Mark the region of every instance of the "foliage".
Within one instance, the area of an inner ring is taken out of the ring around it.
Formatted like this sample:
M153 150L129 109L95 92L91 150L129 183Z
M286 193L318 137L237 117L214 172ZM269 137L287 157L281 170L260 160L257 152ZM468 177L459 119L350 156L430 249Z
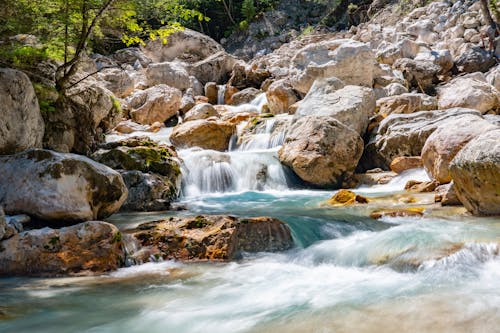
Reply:
M254 0L243 0L241 8L241 12L247 21L251 21L254 17L256 14L256 9L255 5Z

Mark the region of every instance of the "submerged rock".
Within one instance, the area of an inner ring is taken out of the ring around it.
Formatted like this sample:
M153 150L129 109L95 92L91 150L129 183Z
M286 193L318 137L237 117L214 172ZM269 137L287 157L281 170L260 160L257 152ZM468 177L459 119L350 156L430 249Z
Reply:
M289 227L284 223L276 219L267 217L245 218L237 218L229 216L198 216L185 218L175 217L166 220L142 224L132 232L133 236L139 240L142 246L150 249L141 255L147 255L146 261L150 255L155 258L189 260L231 260L236 259L244 252L282 251L289 249L293 246L293 241Z
M326 202L330 205L338 205L345 206L357 204L365 204L369 202L369 200L361 195L357 195L353 192L349 190L343 189L341 189L331 198Z
M49 276L64 275L79 275L93 273L100 273L116 269L122 266L125 258L121 233L116 227L108 223L96 221L91 221L59 229L44 228L23 232L0 242L0 275L4 276L27 275Z
M405 189L414 192L422 193L435 191L434 190L439 186L439 182L435 181L425 181L427 182L411 180L405 184Z
M414 207L410 208L403 208L385 209L381 209L374 211L370 214L370 217L374 219L379 219L383 217L419 217L424 215L425 208L417 207Z
M455 156L450 165L450 173L455 185L454 185L457 195L460 200L469 211L476 215L500 215L500 129L495 129L478 136L463 147L461 151Z
M119 173L104 165L100 164L80 155L56 153L48 150L34 149L13 155L0 157L0 203L8 214L27 214L42 220L71 223L104 218L118 211L127 197L127 189Z
M0 103L1 107L0 126L0 154L11 154L31 148L40 148L42 145L42 141L44 133L44 122L39 107L35 91L28 77L24 73L17 70L5 68L0 68Z
M358 133L330 117L306 116L301 118L289 128L283 145L278 154L280 161L291 168L302 180L311 184L323 187L332 187L339 186L352 175L363 152L363 142Z

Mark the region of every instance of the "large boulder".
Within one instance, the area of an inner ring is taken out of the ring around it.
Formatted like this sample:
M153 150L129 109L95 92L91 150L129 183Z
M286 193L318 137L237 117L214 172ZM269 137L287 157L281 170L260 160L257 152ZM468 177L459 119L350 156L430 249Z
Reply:
M469 211L476 215L500 215L500 196L499 192L500 186L500 129L496 129L487 132L477 137L468 143L454 158L450 166L450 173L453 180L456 193L460 200Z
M149 257L153 256L158 258L188 260L233 260L239 258L243 252L283 251L293 247L293 241L289 227L284 223L276 219L268 217L242 218L237 218L229 216L199 216L184 218L176 217L166 220L142 224L132 234L139 240L142 246L151 249L145 254Z
M96 221L91 221L59 229L44 228L23 232L8 239L0 242L0 275L4 276L29 275L45 276L78 275L93 273L101 273L117 269L123 265L125 258L121 233L116 227L108 223Z
M217 120L209 120L201 119L183 123L175 127L170 137L170 141L177 147L187 148L188 147L198 147L206 149L210 149L224 151L228 149L231 137L236 132L236 126L228 122Z
M45 128L44 147L53 150L66 153L71 152L87 155L96 149L98 145L104 141L104 133L115 127L122 115L120 104L115 98L112 92L90 79L87 79L69 90L66 97L60 97L58 101L58 105L54 111L44 113Z
M233 68L237 61L235 57L223 51L221 51L197 62L187 65L187 70L189 74L195 77L203 84L210 82L215 82L219 84L226 83L229 79Z
M439 82L438 75L442 68L430 61L424 60L416 60L403 58L397 60L394 64L395 69L401 71L405 79L410 86L423 92L430 94L434 93L434 85Z
M259 89L253 88L247 88L233 94L230 99L230 103L229 104L237 106L243 104L247 104L253 101L258 95L262 93Z
M348 39L342 39L338 40L332 40L309 44L295 54L291 62L291 72L294 73L291 78L291 83L293 88L302 94L306 94L316 79L323 78L336 77L348 84L372 87L376 62L374 54L368 45L363 43Z
M216 53L224 50L221 45L207 35L188 29L184 29L168 36L166 42L161 38L149 41L142 51L155 62L162 62L180 60L190 62L196 62L204 59Z
M429 174L436 180L442 184L448 183L452 180L449 171L449 165L455 156L468 142L481 134L499 127L492 124L478 115L463 115L465 116L442 121L435 131L428 137L422 150L422 158L424 166Z
M123 98L129 95L134 91L135 87L135 82L131 75L125 71L119 68L109 68L103 70L98 73L98 77L103 81L104 86L112 92L118 97Z
M500 106L500 93L495 88L485 81L483 79L482 75L477 76L459 77L454 79L445 85L437 89L438 93L438 104L440 109L445 109L455 107L459 107L475 109L483 113L492 110L494 110Z
M297 95L290 84L287 80L284 79L273 82L268 88L266 92L266 97L268 101L268 105L270 113L275 114L287 113L291 105L292 105L298 101Z
M436 98L425 94L413 93L406 93L401 95L387 97L379 99L376 103L377 107L377 111L385 116L394 113L404 114L411 113L419 111L425 111L436 110L438 105Z
M180 191L181 177L180 165L175 150L168 146L156 144L146 137L135 137L123 141L108 143L92 155L93 159L112 168L117 170L121 173L129 193L126 201L121 208L125 211L153 211L169 209L172 201L176 199Z
M152 124L156 122L164 122L177 114L181 105L182 95L181 90L162 84L140 91L138 91L131 95L127 100L128 105L132 119L136 122L142 124Z
M458 51L458 55L455 57L454 61L457 68L460 72L472 73L477 72L487 72L496 62L495 58L492 53L478 46L474 46L473 44L468 43L462 45Z
M333 118L325 116L304 116L291 126L286 136L285 141L278 155L281 162L289 167L305 182L322 187L337 187L352 175L362 154L364 144L358 133Z
M361 168L367 170L378 167L388 171L391 162L397 157L402 156L420 156L424 145L427 139L444 120L470 114L480 116L479 112L475 110L456 108L442 111L422 111L409 114L392 114L383 120L373 134L365 148L365 152L361 161Z
M165 62L161 63L156 63L149 65L146 71L146 77L148 86L152 87L161 84L165 84L172 87L182 90L188 89L191 85L190 78L188 73L184 67L180 63L176 62Z
M334 78L324 80L317 80L313 85L306 97L301 101L300 105L295 114L296 118L310 115L331 117L335 119L362 135L365 131L368 125L370 117L374 114L376 104L374 92L371 88L356 86L346 86L335 91L335 87L340 87L338 80Z
M0 154L11 154L25 150L30 148L41 147L44 133L44 124L34 89L27 75L22 72L12 69L4 68L0 68L0 108L1 112L0 123Z
M391 44L387 46L378 52L376 56L378 61L383 64L393 65L396 60L402 58L408 58L413 59L418 53L420 49L420 44L408 38L404 38L395 44Z
M49 150L34 149L13 155L0 157L0 203L8 214L26 214L41 220L70 223L104 218L118 211L127 196L127 190L120 174L106 166L79 155L57 153Z
M211 104L207 103L199 103L201 104L197 104L186 113L184 117L184 121L190 121L202 119L206 119L212 117L216 117L219 115L217 111Z

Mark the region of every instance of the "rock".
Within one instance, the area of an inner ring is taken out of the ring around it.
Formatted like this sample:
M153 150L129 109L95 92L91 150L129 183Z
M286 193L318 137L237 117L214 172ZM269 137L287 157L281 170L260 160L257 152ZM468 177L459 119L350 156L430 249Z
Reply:
M247 88L245 89L240 91L232 95L231 99L229 104L234 105L248 104L249 103L253 101L258 95L262 93L261 91L255 88Z
M432 134L428 137L422 150L422 158L424 166L431 177L442 184L449 183L452 179L449 170L450 163L458 152L470 141L481 134L499 127L492 124L478 115L464 115L464 116L443 121Z
M468 210L475 215L500 215L500 197L499 193L500 183L500 129L489 131L478 136L472 140L455 156L450 165L450 173L454 182L454 186L458 197L465 207Z
M489 71L486 77L487 78L487 82L494 87L498 91L500 91L500 66L498 65Z
M407 38L405 38L393 45L391 45L378 52L376 56L378 61L383 64L393 65L396 60L402 58L408 58L413 59L418 53L420 49L420 45L414 41Z
M27 275L49 276L70 275L79 275L93 273L102 273L122 267L125 257L120 231L114 226L106 222L91 221L59 229L44 228L23 232L1 242L2 251L0 251L0 275L4 276Z
M438 105L436 98L425 94L413 93L406 93L401 95L382 98L376 102L378 112L386 116L393 113L405 114L419 111L423 111L436 110Z
M25 150L30 148L41 147L44 133L44 124L34 89L27 75L20 71L6 68L0 68L0 103L1 107L0 128L0 155L5 154L11 154Z
M155 122L164 122L177 114L181 105L182 94L180 90L162 84L142 91L138 91L133 94L127 99L128 105L131 109L130 113L133 120L140 124L151 124Z
M463 44L458 51L458 56L454 60L455 64L457 68L460 72L470 73L479 72L487 72L496 63L495 59L490 52L478 46L474 46L473 44Z
M183 96L181 100L180 110L181 115L184 115L196 105L195 98L195 96L192 89L190 87Z
M441 67L429 61L415 61L417 60L402 58L404 59L399 59L394 63L394 68L401 71L405 79L409 84L410 86L428 94L432 94L434 90L434 85L439 82L437 75L441 71Z
M458 108L439 111L422 111L409 114L392 114L383 120L373 134L365 148L365 152L361 161L361 165L362 169L367 170L379 167L388 171L390 163L397 157L402 156L420 156L426 140L436 129L443 120L454 118L458 118L464 115L470 114L480 116L479 112L475 110Z
M303 181L322 187L331 187L340 186L342 182L351 176L363 151L363 142L358 133L352 130L338 121L330 117L304 116L291 126L287 134L283 145L278 154L280 161L291 168Z
M379 219L385 217L419 217L424 215L425 208L415 207L413 208L405 208L385 209L381 209L374 211L369 215L373 219Z
M211 117L216 117L219 115L215 108L210 104L208 103L202 103L194 106L191 110L187 112L184 118L184 122L190 121L210 118Z
M133 47L128 48L120 49L113 54L113 58L117 63L122 64L126 64L134 66L139 63L141 67L145 68L153 61L145 55L139 48Z
M206 83L204 88L205 92L205 95L208 99L208 103L214 105L218 104L218 93L219 88L215 82L210 82Z
M140 171L120 171L129 193L126 201L121 208L122 211L163 211L171 208L171 203L176 199L177 199L180 187L180 173L178 179L178 183L173 183L166 177L153 173L144 173Z
M408 93L408 89L406 87L399 83L392 83L382 88L375 88L374 91L377 100L386 97L395 96L403 94Z
M122 116L120 103L115 98L112 92L107 89L102 87L94 81L88 79L68 90L68 97L58 99L58 107L53 111L44 114L45 128L44 147L53 150L66 153L71 152L87 155L94 151L98 145L104 141L104 133L116 126L119 120Z
M397 157L391 162L390 167L390 169L398 174L399 174L407 170L416 168L420 168L423 166L421 157L419 156L399 156L401 157Z
M254 68L251 66L247 66L243 63L236 63L233 68L232 74L229 80L228 85L233 86L238 89L242 90L248 87L252 87L258 89L260 89L264 81L269 78L271 74L267 70L258 68Z
M134 91L135 87L135 82L133 78L125 71L119 68L109 68L103 70L98 73L98 77L104 82L104 86L114 94L118 97L123 98L129 95Z
M483 113L493 109L494 110L500 106L500 93L492 86L486 82L473 77L457 77L445 85L437 89L438 93L438 104L440 109L445 109L455 107L459 107L475 109Z
M368 172L361 174L354 174L354 180L360 185L372 186L375 185L386 184L390 182L394 178L398 175L394 172L390 171L391 172L385 172L379 168L376 172Z
M334 88L340 85L337 79L333 78L325 80L320 80L316 81L306 96L301 102L299 107L295 113L295 117L301 117L310 115L319 116L328 116L337 120L361 135L363 135L368 125L369 121L375 110L375 97L372 89L358 86L346 86L337 90Z
M376 60L374 54L367 44L362 43L352 40L341 39L309 44L297 52L291 61L291 71L295 73L291 78L291 83L293 88L302 94L306 94L316 79L336 77L347 84L372 87Z
M133 233L134 237L138 239L143 246L151 248L150 253L156 257L167 259L192 260L233 260L239 258L243 252L281 251L289 249L293 246L293 241L289 227L277 219L266 217L244 218L237 218L229 216L198 216L185 218L173 217L168 220L159 221L140 225Z
M330 205L332 205L347 206L355 204L365 204L369 202L369 200L361 195L357 195L353 192L345 189L341 189L331 198L326 202Z
M144 53L156 63L178 60L189 62L196 62L204 59L218 52L223 51L223 47L207 35L188 29L183 29L168 36L165 44L162 38L149 41L143 49Z
M432 192L433 191L439 186L439 182L435 181L436 180L430 181L426 181L426 182L410 180L405 185L405 190L407 190L420 193Z
M7 223L6 221L4 212L2 207L0 205L0 240L4 239L4 238L6 231L7 227Z
M134 122L130 120L124 120L117 124L117 126L112 130L124 134L128 134L139 131L147 131L150 127L146 125L141 125Z
M439 73L444 74L448 73L454 66L453 58L449 50L427 50L417 54L414 59L416 61L427 61L439 66L441 69Z
M170 137L171 142L177 147L198 147L206 149L210 149L224 151L228 149L230 140L236 129L235 125L224 121L217 120L211 121L203 119L201 120L196 120L183 123L175 127Z
M275 114L287 113L291 105L292 105L298 101L297 95L290 84L287 80L279 80L272 83L268 88L266 92L266 96L268 103L270 113Z
M80 155L56 153L48 150L33 149L14 155L0 157L0 203L8 214L27 214L38 219L48 221L70 223L104 218L116 212L127 198L127 190L120 174L105 166Z
M453 181L452 182L438 186L435 191L436 191L435 200L436 202L440 202L442 206L461 206L462 204L459 199L456 193Z
M150 87L162 84L181 90L185 90L191 87L191 83L189 75L185 68L181 64L174 62L165 62L161 63L156 63L149 65L146 71L146 75L147 83Z
M208 82L214 82L221 84L227 82L234 66L237 61L235 57L223 51L221 51L199 61L188 65L187 68L189 74L197 78L202 84L206 84Z

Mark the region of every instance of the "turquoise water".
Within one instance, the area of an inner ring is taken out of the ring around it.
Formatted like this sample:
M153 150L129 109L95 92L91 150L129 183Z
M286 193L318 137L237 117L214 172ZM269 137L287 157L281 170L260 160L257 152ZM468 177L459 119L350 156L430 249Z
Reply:
M209 195L183 200L187 210L180 214L228 214L243 216L275 216L290 224L297 246L286 253L249 255L239 262L223 264L184 264L176 262L151 263L122 269L106 276L51 279L17 278L0 279L0 332L257 332L498 332L500 325L500 220L493 218L474 218L467 215L433 216L418 218L392 218L379 221L368 219L365 208L321 208L320 203L331 196L331 192L305 191L271 191ZM173 213L119 214L110 220L124 230L145 221L167 216ZM375 195L379 189L364 189L366 195Z

